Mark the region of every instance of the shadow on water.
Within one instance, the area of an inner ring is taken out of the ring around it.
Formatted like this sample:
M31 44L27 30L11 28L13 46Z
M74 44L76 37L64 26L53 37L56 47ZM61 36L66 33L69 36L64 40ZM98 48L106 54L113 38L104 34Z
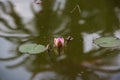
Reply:
M115 36L120 38L119 27L119 19L120 19L119 15L120 15L119 11L120 11L119 7L120 1L118 0L102 0L98 1L80 0L43 0L41 4L37 4L33 3L32 2L30 7L33 14L33 18L26 23L26 25L24 21L18 12L16 12L15 5L10 1L8 1L4 2L0 1L0 36L0 40L3 47L0 50L0 56L1 54L0 61L1 65L0 66L0 79L11 80L47 80L118 80L120 75L119 49L113 48L101 48L93 44L92 40L100 36ZM32 42L39 43L45 45L49 43L53 44L53 38L59 36L66 37L70 35L75 38L74 39L67 47L64 52L65 53L61 56L57 57L54 51L50 53L51 57L45 52L41 54L37 55L32 55L20 53L18 50L19 45L26 42ZM39 7L43 9L40 9L42 10L36 11L34 7L36 4L38 8ZM23 78L17 78L11 74L22 77ZM10 44L10 47L6 46ZM22 67L22 70L18 69ZM10 23L12 20L12 24ZM23 14L26 15L27 17L27 14ZM9 19L11 20L6 20Z

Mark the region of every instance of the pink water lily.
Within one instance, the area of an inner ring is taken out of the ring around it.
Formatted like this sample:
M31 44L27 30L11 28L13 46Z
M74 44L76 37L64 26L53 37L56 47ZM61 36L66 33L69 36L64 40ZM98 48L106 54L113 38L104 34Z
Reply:
M64 40L64 38L58 37L59 38L54 38L54 43L55 47L63 47L65 45Z

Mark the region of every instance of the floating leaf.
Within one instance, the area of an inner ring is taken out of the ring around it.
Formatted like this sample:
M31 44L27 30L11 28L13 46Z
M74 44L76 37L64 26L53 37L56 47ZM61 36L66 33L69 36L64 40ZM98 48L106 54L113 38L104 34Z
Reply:
M44 52L46 49L46 47L42 45L38 44L40 45L34 43L30 43L28 44L24 44L19 47L19 51L23 53L36 54Z
M94 43L102 47L115 47L120 46L120 40L114 37L101 37L96 39L95 38Z

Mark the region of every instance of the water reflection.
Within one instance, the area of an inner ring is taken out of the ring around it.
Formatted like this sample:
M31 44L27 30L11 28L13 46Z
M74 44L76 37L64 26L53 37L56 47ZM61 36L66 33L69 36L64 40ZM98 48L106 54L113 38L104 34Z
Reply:
M106 48L101 48L93 44L92 40L100 36L115 36L119 37L119 5L115 2L119 0L112 1L104 0L99 1L79 0L74 1L72 0L43 0L41 4L37 4L33 3L34 1L27 0L23 2L18 0L0 1L0 15L0 40L1 44L0 55L1 55L0 60L0 79L11 80L27 80L25 79L32 80L87 80L117 80L119 75L120 70L119 53L119 49L113 48L112 49ZM23 54L18 51L19 45L25 42L32 42L39 43L45 45L49 43L53 43L53 38L57 36L61 36L65 37L70 35L74 37L74 39L66 48L63 55L59 57L54 53L56 52L51 52L51 57L45 52L41 54L37 55L33 55ZM77 9L73 10L76 5L80 5L81 13ZM116 6L118 10L116 12ZM36 8L36 4L37 6L37 11ZM72 10L74 11L71 13Z

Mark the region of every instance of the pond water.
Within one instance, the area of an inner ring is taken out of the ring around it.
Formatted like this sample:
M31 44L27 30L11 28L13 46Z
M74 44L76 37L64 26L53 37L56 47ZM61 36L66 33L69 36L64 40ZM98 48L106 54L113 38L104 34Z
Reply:
M0 80L119 80L120 76L120 52L119 48L102 48L94 44L93 41L95 39L102 36L114 36L120 39L120 30L119 26L120 18L120 0L92 0L94 1L86 0L30 0L0 0ZM46 45L53 42L54 37L62 37L66 38L67 36L71 36L74 38L67 46L64 50L64 54L57 56L54 51L50 53L50 56L46 51L40 54L34 55L24 54L18 51L20 45L26 42L32 42L44 45Z

